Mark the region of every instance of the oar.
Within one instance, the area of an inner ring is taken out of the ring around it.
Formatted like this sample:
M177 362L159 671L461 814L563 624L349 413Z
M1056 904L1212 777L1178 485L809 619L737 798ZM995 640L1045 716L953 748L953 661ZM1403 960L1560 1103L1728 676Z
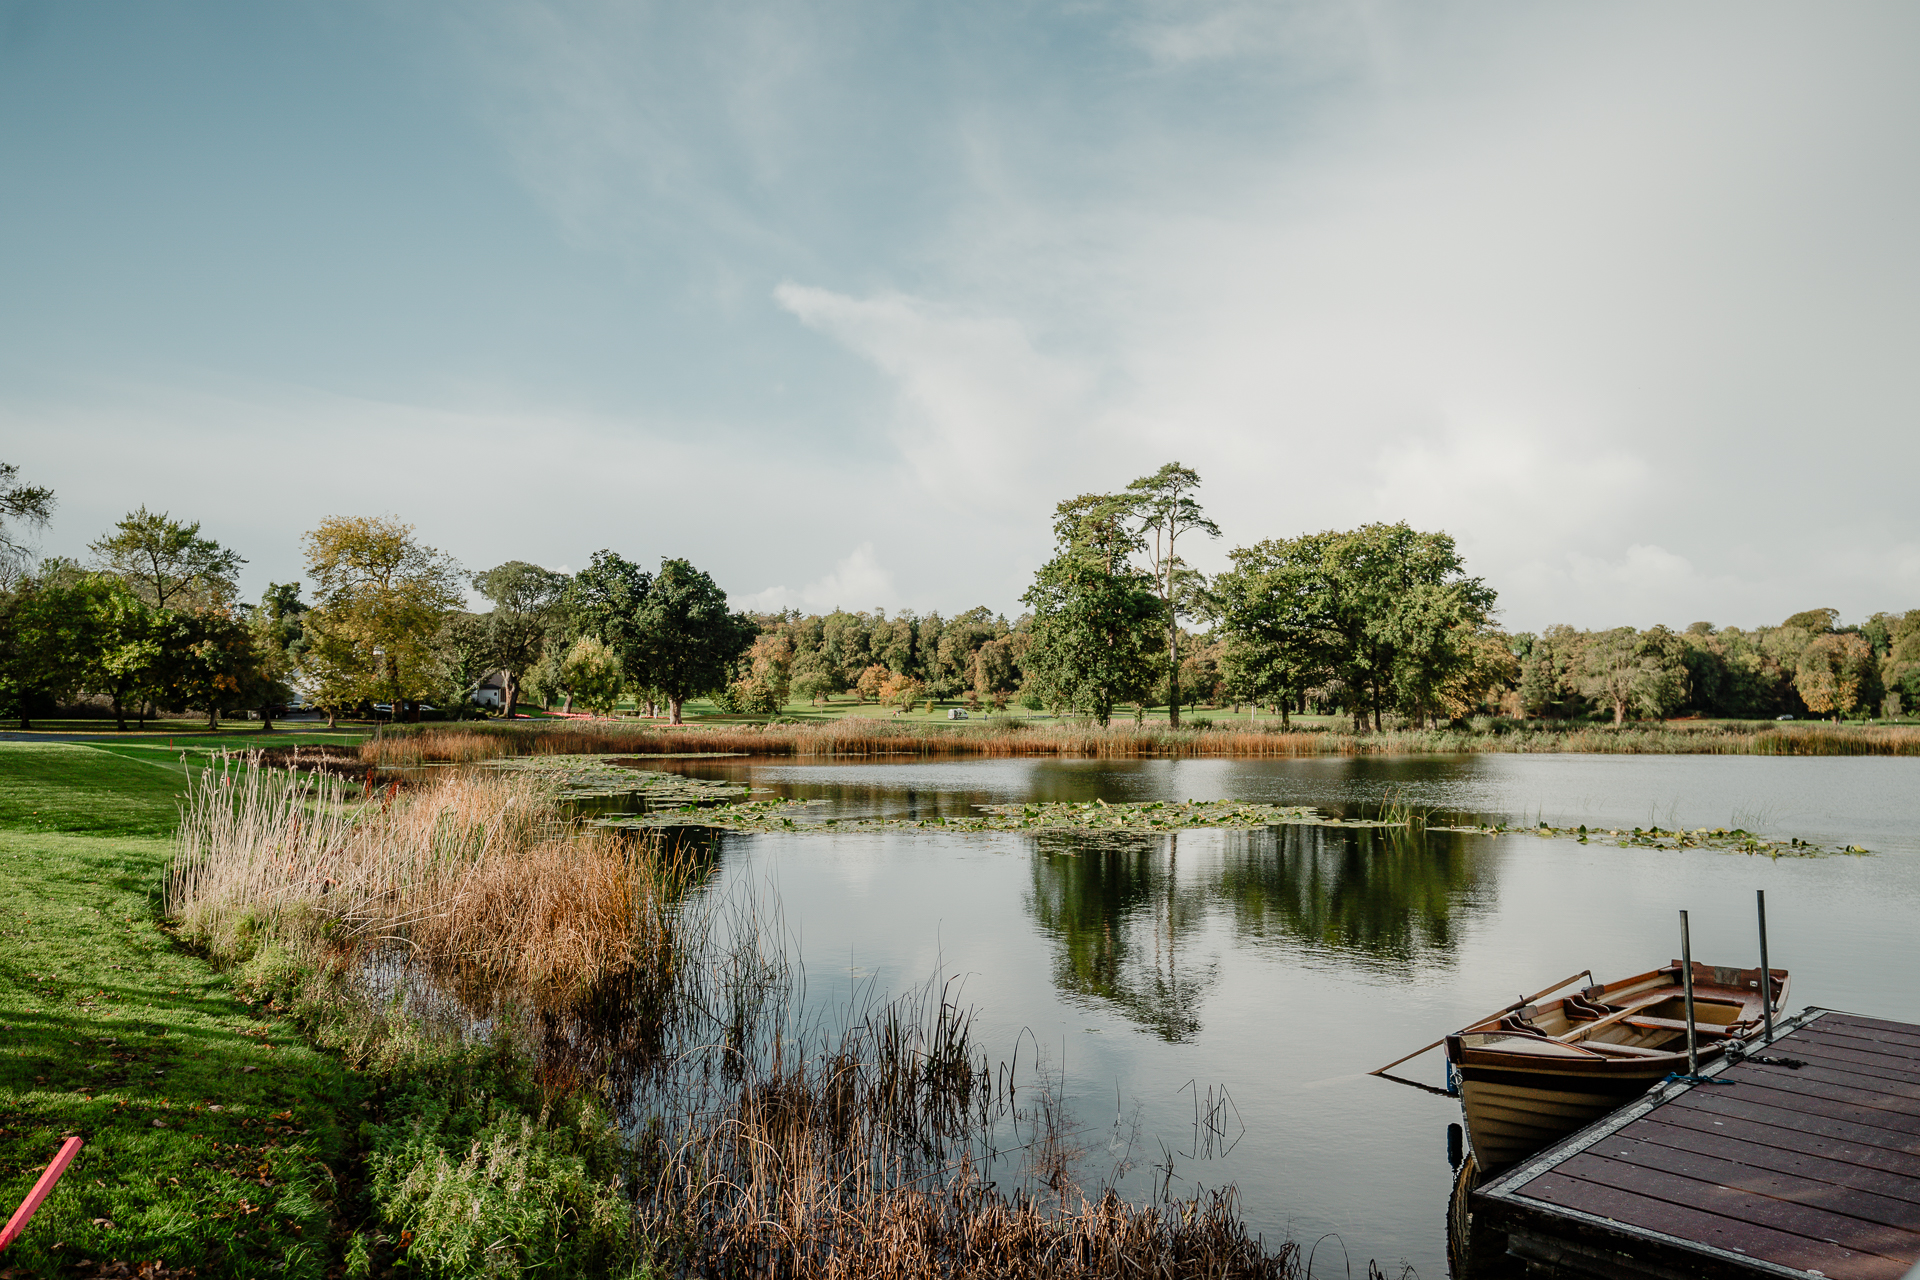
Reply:
M1591 969L1579 972L1513 1004L1465 1024L1470 1027L1521 1008L1550 993L1566 986L1582 976L1592 978ZM1444 1037L1367 1074L1378 1076L1407 1061L1445 1043L1446 1037Z

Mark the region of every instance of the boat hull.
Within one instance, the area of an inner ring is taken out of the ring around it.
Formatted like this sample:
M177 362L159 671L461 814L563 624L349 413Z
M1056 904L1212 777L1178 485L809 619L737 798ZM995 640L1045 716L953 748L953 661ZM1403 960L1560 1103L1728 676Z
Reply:
M1466 1065L1457 1068L1463 1113L1475 1157L1483 1174L1497 1173L1622 1106L1665 1077L1671 1068L1661 1063L1641 1071L1578 1075L1533 1069L1522 1072Z

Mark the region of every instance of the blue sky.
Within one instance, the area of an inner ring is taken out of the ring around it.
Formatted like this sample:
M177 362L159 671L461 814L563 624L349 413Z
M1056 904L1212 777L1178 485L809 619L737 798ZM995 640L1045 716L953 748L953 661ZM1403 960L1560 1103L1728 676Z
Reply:
M1518 6L1181 0L943 5L824 0L777 3L44 3L0 1L0 454L61 499L43 549L71 555L139 503L192 519L249 558L248 592L300 575L298 535L328 514L396 513L474 570L514 557L576 568L597 548L695 560L744 604L1010 610L1047 548L1052 504L1183 460L1227 537L1195 558L1218 568L1229 545L1383 518L1449 530L1500 594L1509 626L1765 622L1820 604L1848 615L1920 606L1916 350L1920 15L1906 5Z

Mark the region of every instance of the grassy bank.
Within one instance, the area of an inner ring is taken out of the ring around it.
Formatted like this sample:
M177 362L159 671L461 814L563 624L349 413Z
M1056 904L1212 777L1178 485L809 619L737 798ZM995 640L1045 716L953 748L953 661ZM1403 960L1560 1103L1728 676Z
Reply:
M1045 724L994 718L949 727L850 718L819 725L691 725L673 728L608 720L556 723L394 726L363 742L360 756L367 764L402 765L430 762L469 762L511 755L732 753L802 757L845 757L895 755L1013 757L1296 756L1560 752L1617 754L1866 755L1920 755L1920 726L1799 723L1674 722L1616 727L1587 725L1353 732L1349 730L1258 728L1219 722L1172 729L1162 726Z
M20 1241L0 1257L0 1276L131 1274L222 1276L504 1275L542 1262L567 1274L631 1274L632 1250L605 1246L629 1240L623 1203L610 1193L621 1152L592 1102L543 1086L525 1049L507 1036L478 1041L428 1033L419 1018L371 1003L305 962L268 928L231 928L218 946L187 947L162 909L181 792L201 756L59 744L0 744L0 869L9 887L0 904L0 1203L17 1204L67 1133L88 1144Z
M0 872L8 887L0 902L0 1204L17 1205L66 1134L80 1134L87 1145L22 1239L0 1259L0 1272L19 1275L86 1274L88 1262L156 1261L208 1275L323 1274L342 1193L349 1185L362 1082L333 1058L308 1048L289 1021L243 997L207 964L180 951L158 927L153 893L166 863L182 773L177 764L135 762L76 745L0 745Z

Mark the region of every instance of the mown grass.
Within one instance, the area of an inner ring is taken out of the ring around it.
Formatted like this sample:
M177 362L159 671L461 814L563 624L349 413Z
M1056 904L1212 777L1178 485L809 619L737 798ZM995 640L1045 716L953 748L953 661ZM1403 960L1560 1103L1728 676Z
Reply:
M155 918L155 891L166 864L181 770L112 756L83 746L0 744L0 959L0 1202L11 1212L68 1133L81 1135L87 1145L19 1242L0 1258L0 1275L86 1274L87 1262L158 1262L208 1275L322 1276L335 1246L329 1237L350 1167L363 1082L332 1057L307 1047L286 1019L241 999L227 979L173 945Z
M264 930L193 951L162 913L183 785L203 773L206 750L164 754L40 743L0 745L0 870L10 889L0 903L0 1200L10 1212L69 1133L88 1144L20 1241L0 1257L0 1277L122 1273L236 1276L635 1274L634 1238L616 1182L624 1151L593 1099L540 1079L525 1048L508 1035L479 1040L429 1035L409 1011L344 997L345 975L308 966Z

